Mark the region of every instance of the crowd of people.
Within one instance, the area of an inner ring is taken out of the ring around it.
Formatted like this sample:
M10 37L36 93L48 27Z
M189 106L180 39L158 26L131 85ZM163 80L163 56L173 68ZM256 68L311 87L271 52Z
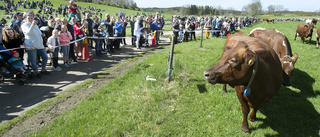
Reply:
M52 5L46 0L39 2L35 2L37 7L40 9L38 13L34 13L33 11L28 11L23 13L19 12L15 12L12 17L13 19L11 23L0 28L1 33L0 38L0 43L1 49L6 49L10 51L5 53L5 50L1 50L0 54L9 54L10 58L15 57L14 61L9 63L18 69L22 69L15 64L22 65L23 60L26 60L31 67L36 77L41 78L42 75L50 75L51 72L47 71L47 64L52 65L54 71L60 71L65 67L71 67L73 62L77 62L80 60L88 61L92 59L84 57L87 51L87 47L95 49L95 57L110 56L118 50L120 50L120 43L123 46L127 45L125 40L126 36L126 28L130 25L132 35L131 39L132 45L139 49L141 49L142 44L149 47L148 38L153 33L156 37L156 44L158 44L160 32L164 24L164 18L158 12L156 15L146 14L131 16L125 16L125 12L121 12L115 16L110 16L110 14L105 14L105 18L101 18L101 12L92 12L93 11L102 11L90 6L88 11L80 13L80 7L70 0L68 6L69 13L60 18L57 16L46 16L40 12ZM59 64L59 53L61 53L61 62L64 64ZM13 1L6 1L12 5L15 5ZM64 14L63 8L62 8L62 13L57 12L57 14ZM58 7L65 7L62 4ZM33 7L26 6L25 8L31 8ZM100 13L100 18L98 17Z
M39 8L38 14L32 11L28 11L23 13L19 12L15 12L12 16L13 20L1 30L0 40L1 48L10 50L10 52L0 52L1 54L6 53L10 54L13 58L17 53L19 57L14 60L26 60L31 67L36 76L40 78L42 74L47 75L51 74L46 69L48 64L53 66L53 71L60 71L65 67L71 67L73 62L77 62L81 60L87 61L92 60L92 57L88 57L88 48L95 49L95 57L110 56L120 49L120 45L127 46L126 37L127 27L130 26L131 32L131 42L134 47L140 50L142 45L149 46L156 46L160 44L159 36L163 34L162 30L165 23L164 17L157 12L155 15L142 13L131 16L126 16L124 12L120 12L113 16L107 13L103 19L101 10L94 7L82 8L86 11L81 12L81 7L77 5L71 0L69 1L68 5L59 5L58 9L53 9L53 5L48 1L44 0L39 2L20 1L15 4L14 1L6 0L7 4L14 7L31 8ZM202 26L206 30L206 34L205 38L209 38L211 32L213 37L218 37L227 36L236 29L251 25L257 19L244 17L243 18L213 17L198 17L190 16L188 17L172 16L172 26L174 37L174 43L192 40L196 40L196 31ZM59 64L59 53L61 53L62 59L63 64ZM149 39L153 39L152 44L149 44ZM37 69L41 65L41 70ZM10 11L15 9L6 9ZM63 15L61 18L57 15ZM27 59L24 58L26 53ZM56 15L52 15L54 11Z
M195 31L200 29L198 28L203 27L205 31L205 38L208 39L211 33L213 37L217 37L230 36L231 33L236 31L236 29L240 29L244 27L248 27L259 20L257 18L239 17L241 18L235 17L228 17L224 16L224 17L219 16L219 17L214 16L208 17L209 16L202 17L186 16L182 17L174 15L173 17L172 15L172 26L174 37L174 43L181 42L186 42L190 40L196 40Z

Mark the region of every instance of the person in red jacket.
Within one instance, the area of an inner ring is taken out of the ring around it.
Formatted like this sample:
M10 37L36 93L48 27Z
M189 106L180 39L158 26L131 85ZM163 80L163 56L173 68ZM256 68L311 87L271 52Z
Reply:
M76 19L76 22L73 27L74 27L75 36L76 40L84 38L82 37L84 37L84 33L82 29L85 28L83 27L85 26L80 24L80 19ZM83 42L82 40L81 40L75 43L76 48L75 49L76 56L79 56L79 51L80 49L82 54Z
M78 14L78 10L79 10L77 5L75 4L74 4L73 0L70 0L68 6L69 10L69 14L68 23L70 21L71 17L75 17L76 19L80 19Z

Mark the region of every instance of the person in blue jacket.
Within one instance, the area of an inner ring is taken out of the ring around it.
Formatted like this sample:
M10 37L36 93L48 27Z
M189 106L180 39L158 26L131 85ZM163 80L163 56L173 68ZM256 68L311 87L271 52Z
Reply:
M114 28L115 26L114 30L115 28L115 37L121 37L122 31L124 28L124 26L122 22L121 23L121 19L119 16L117 19L117 23L116 21ZM121 38L116 38L114 48L116 49L120 49L120 42Z
M160 26L159 28L160 25L157 18L154 18L156 19L152 22L151 27L152 32L155 32L156 34L156 45L160 45L158 44L159 38L159 32Z

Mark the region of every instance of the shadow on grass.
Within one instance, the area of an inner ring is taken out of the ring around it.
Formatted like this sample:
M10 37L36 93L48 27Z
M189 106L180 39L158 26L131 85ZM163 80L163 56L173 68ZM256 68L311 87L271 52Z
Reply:
M292 83L293 87L299 89L301 92L294 91L286 87L282 87L280 91L265 105L260 111L262 113L266 116L266 119L256 119L264 122L256 128L265 128L270 127L279 134L276 136L286 136L290 137L295 136L319 136L320 124L320 114L316 110L314 105L307 99L315 97L319 95L320 91L314 91L312 85L316 80L305 72L298 69L296 69L292 78ZM264 136L275 136L267 134Z
M209 91L207 90L205 84L198 84L197 86L199 93L205 93Z

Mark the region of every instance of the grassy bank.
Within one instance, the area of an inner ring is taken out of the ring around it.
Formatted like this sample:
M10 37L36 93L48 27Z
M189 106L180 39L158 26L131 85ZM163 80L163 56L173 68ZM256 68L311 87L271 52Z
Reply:
M118 13L121 11L127 14L125 15L128 16L136 15L138 12L141 16L141 14L146 12L141 11L126 9L115 7L104 5L97 4L93 3L77 2L74 3L77 4L77 5L82 7L82 8L81 12L85 11L84 8L92 7L96 6L97 9L101 9L102 17L103 20L105 18L105 14L109 12L110 16L116 16L116 13L120 14ZM54 0L50 2L53 4L53 8L56 9L57 9L60 4L65 4L67 5L69 1L63 0ZM36 13L38 12L39 8L35 9L25 9L21 7L19 7L17 11L14 11L14 13L18 11L20 12L24 12L30 10L35 12ZM0 10L0 18L5 18L6 16L4 10ZM165 14L165 13L161 15L163 15L165 19L171 18L173 16L170 14ZM172 29L171 25L166 25L164 28L164 30L170 30ZM131 29L128 29L127 34L127 36L131 36ZM10 24L12 19L7 19L7 25L9 25ZM5 3L2 1L0 1L0 5L4 5ZM63 16L61 15L57 15L61 18L63 18ZM101 14L97 15L101 21L100 15ZM155 15L155 13L152 13L152 15ZM53 17L56 14L52 14ZM84 16L82 15L81 15L82 17ZM67 18L66 16L65 18ZM91 18L93 18L92 16ZM17 4L17 1L16 2Z
M247 134L241 132L242 113L240 105L233 89L229 88L231 92L227 93L222 93L222 84L211 85L206 82L203 77L203 71L219 60L221 55L226 38L211 38L203 42L203 48L199 48L199 40L191 42L179 44L175 45L175 61L173 77L173 81L169 83L166 81L167 61L169 49L166 49L148 58L132 67L128 72L112 81L69 112L63 114L56 120L31 136L247 136ZM277 22L274 24L260 23L248 28L240 30L247 35L254 27L276 28L287 36L292 46L292 51L299 53L299 58L296 64L296 69L293 73L292 82L293 86L287 87L282 87L278 94L271 99L257 114L257 121L253 123L248 123L252 132L251 136L319 136L320 122L320 110L319 55L320 51L315 49L315 34L311 44L302 44L299 37L296 42L293 40L296 27L300 23L294 22ZM153 78L157 78L157 82L145 81L148 75Z

